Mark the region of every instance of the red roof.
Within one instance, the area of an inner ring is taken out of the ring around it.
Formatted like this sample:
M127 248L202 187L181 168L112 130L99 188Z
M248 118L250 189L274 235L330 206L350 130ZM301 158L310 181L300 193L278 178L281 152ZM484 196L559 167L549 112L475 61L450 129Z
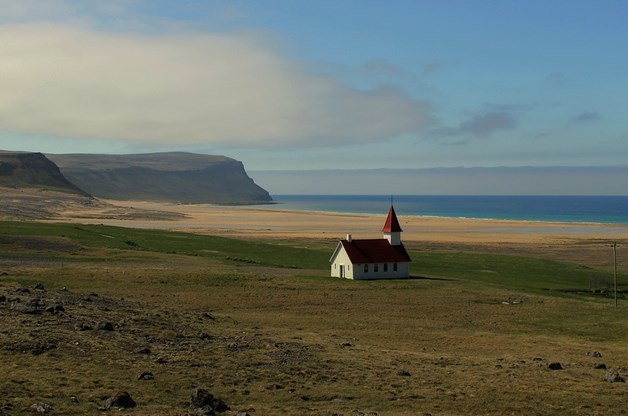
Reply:
M348 241L344 240L340 241L353 264L378 263L394 263L411 262L410 257L402 244L393 247L386 239L364 239Z
M402 232L402 230L398 221L396 214L392 205L391 204L386 221L382 230L382 232L386 233L397 232Z

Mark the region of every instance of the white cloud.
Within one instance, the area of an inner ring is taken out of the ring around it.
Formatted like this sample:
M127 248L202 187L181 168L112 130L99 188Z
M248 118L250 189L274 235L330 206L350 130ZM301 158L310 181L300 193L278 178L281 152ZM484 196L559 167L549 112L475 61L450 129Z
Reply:
M259 146L280 144L318 146L330 143L376 141L421 130L428 121L429 105L411 99L393 88L363 91L345 86L331 78L310 73L279 55L270 43L252 35L192 33L184 34L147 35L106 33L58 24L0 25L0 129L21 133L87 139L121 139L168 144L214 144L240 146Z

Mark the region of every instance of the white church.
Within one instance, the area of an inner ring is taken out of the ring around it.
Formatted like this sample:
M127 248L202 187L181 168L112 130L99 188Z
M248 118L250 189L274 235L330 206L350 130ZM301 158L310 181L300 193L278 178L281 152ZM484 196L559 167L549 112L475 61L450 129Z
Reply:
M332 277L360 280L369 279L395 279L406 278L410 276L409 267L411 259L401 241L401 228L392 204L382 231L384 237L380 239L353 239L349 233L346 239L339 242L330 260Z

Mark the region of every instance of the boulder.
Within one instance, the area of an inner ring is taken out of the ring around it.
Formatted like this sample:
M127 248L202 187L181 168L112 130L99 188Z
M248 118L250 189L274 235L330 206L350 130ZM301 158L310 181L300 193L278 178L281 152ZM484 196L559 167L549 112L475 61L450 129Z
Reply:
M92 326L86 323L78 323L80 324L76 324L74 327L75 330L80 331L92 330L93 328Z
M196 388L192 391L191 398L191 405L190 403L188 414L203 416L210 416L230 410L229 406L223 401L214 396L206 390L201 388Z
M608 371L607 371L604 377L605 381L612 383L623 382L625 382L624 378L621 376L617 370L612 369Z
M45 311L53 314L57 314L61 312L65 311L63 305L57 304L53 304L55 305L48 306L45 310Z
M40 355L50 350L57 348L57 343L51 340L47 340L49 341L44 341L36 343L31 350L32 355L36 355L34 356Z
M31 315L37 315L41 313L41 311L38 307L31 304L29 304L18 302L13 302L11 305L11 309L19 313Z
M548 364L548 368L551 370L561 370L563 369L562 365L558 362L555 362Z
M138 376L138 380L154 380L154 375L150 372L143 372Z
M34 412L39 413L47 414L48 413L53 409L51 405L42 402L38 402L31 405L31 408Z
M101 409L104 410L108 410L113 408L122 409L128 408L132 408L136 407L136 403L131 397L129 393L125 391L121 391L113 396L107 399L104 405Z
M110 322L109 322L102 321L97 323L96 328L97 330L114 331L114 327L112 323Z

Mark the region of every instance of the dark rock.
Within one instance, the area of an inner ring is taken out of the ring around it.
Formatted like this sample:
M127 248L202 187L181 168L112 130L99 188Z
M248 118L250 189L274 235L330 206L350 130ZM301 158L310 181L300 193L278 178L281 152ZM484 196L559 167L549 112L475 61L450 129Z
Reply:
M0 302L6 302L7 299L5 295L0 295Z
M44 285L41 283L37 283L34 288L38 290L45 290Z
M561 370L563 369L562 365L558 362L553 362L548 365L548 368L551 370Z
M41 309L42 308L45 306L45 302L40 298L33 298L29 303L30 305Z
M397 374L398 376L407 377L411 377L411 373L405 370L399 370Z
M52 305L46 308L45 311L48 312L55 314L65 311L64 307L63 306L59 304L54 304L56 305Z
M205 312L201 314L202 317L206 319L215 320L215 316L214 318L210 313L206 312Z
M72 395L70 398L73 403L79 403L79 400L77 396L76 395Z
M76 324L74 327L75 330L82 331L91 330L94 328L90 325L85 323L79 323L81 324Z
M352 344L348 342L345 342L340 345L343 347L350 347L354 346Z
M53 349L57 348L57 344L53 341L46 341L44 342L39 342L32 348L31 353L36 356Z
M21 287L16 289L15 288L15 292L20 293L28 294L32 292L27 288L23 287Z
M154 380L154 375L150 372L144 372L139 375L138 380Z
M34 411L38 413L42 413L45 414L49 413L53 409L51 405L45 403L39 402L38 403L34 403L30 408Z
M108 410L112 408L122 409L127 408L132 408L136 407L136 403L131 397L127 391L122 391L107 399L102 409L104 410Z
M190 410L195 415L214 415L216 412L221 413L230 410L229 406L223 401L215 397L205 389L200 388L196 388L192 391Z
M601 358L602 356L602 354L600 352L596 351L593 353L593 357L597 358Z
M102 321L97 323L96 328L97 330L114 331L114 327L112 323L110 322L106 322Z
M617 370L612 369L608 371L607 371L604 377L605 381L612 383L621 382L625 382L624 378L621 376Z
M146 347L139 349L134 352L137 354L143 354L147 355L152 353L151 352L150 348Z
M607 368L606 364L602 363L599 363L594 365L594 369L607 369Z
M15 311L20 313L32 315L36 315L41 313L41 311L38 307L31 304L27 304L18 302L14 302L11 306L11 309Z

